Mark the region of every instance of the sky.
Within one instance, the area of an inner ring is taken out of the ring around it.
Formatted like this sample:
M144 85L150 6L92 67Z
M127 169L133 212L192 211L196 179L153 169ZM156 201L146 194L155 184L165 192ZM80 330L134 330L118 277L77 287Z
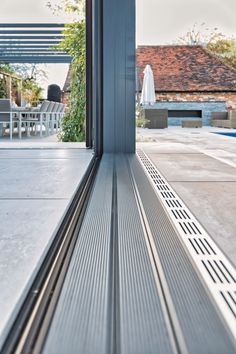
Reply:
M210 29L217 28L224 34L228 36L236 36L236 0L136 0L136 36L137 44L171 44L178 38L187 32L196 23L200 26L201 23L205 22Z
M236 36L236 0L140 0L136 0L136 37L137 45L142 44L171 44L193 27L194 23L200 24L205 22L208 27L213 28L217 27L220 31L228 36ZM46 6L49 0L0 0L0 22L67 22L71 19L65 14L61 13L56 15ZM55 83L63 87L69 65L59 64L48 64L46 68L48 75L48 79L41 84L46 88L48 84ZM61 0L51 0L52 4L58 4Z

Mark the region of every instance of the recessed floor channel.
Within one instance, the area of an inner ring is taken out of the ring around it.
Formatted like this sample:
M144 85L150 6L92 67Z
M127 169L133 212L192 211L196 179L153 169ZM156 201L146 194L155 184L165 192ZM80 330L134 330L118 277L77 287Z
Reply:
M93 189L62 289L42 350L43 354L127 353L149 353L159 353L228 354L236 352L234 340L228 327L181 241L174 226L163 207L136 156L112 155L105 155L102 159Z

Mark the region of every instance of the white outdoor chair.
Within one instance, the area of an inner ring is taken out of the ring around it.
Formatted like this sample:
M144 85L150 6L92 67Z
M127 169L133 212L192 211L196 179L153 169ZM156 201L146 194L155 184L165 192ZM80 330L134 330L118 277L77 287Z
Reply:
M51 132L52 134L54 132L54 128L56 128L56 133L58 133L58 130L62 119L64 115L65 107L66 106L62 103L60 103L56 102L53 108L52 117L50 123L51 121L50 129L51 127Z
M48 135L49 119L49 110L51 109L52 105L50 101L43 101L41 107L37 110L35 109L28 112L21 112L20 115L19 119L20 123L20 127L23 125L21 124L25 125L26 133L27 131L27 136L30 136L30 128L31 124L34 124L35 128L35 136L37 133L38 128L37 130L38 125L40 125L40 137L44 136L43 135L43 124L45 127L45 134ZM19 137L21 140L21 129L19 131Z
M50 116L50 131L52 135L54 133L54 129L56 125L56 133L58 130L58 125L57 121L58 122L57 118L58 114L58 110L60 106L60 103L58 102L54 102L54 107L53 105L52 110Z

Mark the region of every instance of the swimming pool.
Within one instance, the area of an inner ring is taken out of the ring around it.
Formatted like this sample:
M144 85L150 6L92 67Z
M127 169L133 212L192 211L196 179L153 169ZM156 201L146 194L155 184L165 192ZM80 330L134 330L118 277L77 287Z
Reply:
M216 134L223 135L231 137L236 137L236 132L229 132L231 133L225 132L227 133L223 132L218 132L214 134Z

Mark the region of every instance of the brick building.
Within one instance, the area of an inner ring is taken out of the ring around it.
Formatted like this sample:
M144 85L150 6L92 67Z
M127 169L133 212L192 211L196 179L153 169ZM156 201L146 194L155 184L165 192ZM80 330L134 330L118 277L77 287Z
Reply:
M158 108L168 108L170 112L170 119L169 124L180 124L182 118L201 117L205 125L209 124L210 117L212 111L224 111L228 109L236 108L236 70L226 64L219 58L211 53L201 46L175 45L169 45L165 46L139 46L137 49L137 65L139 76L139 91L142 86L143 70L147 64L151 65L153 71L155 84L156 96L157 101L155 105Z
M70 65L67 75L62 91L62 102L67 105L69 105L70 96L71 90L71 78L72 74L71 70L71 66Z

